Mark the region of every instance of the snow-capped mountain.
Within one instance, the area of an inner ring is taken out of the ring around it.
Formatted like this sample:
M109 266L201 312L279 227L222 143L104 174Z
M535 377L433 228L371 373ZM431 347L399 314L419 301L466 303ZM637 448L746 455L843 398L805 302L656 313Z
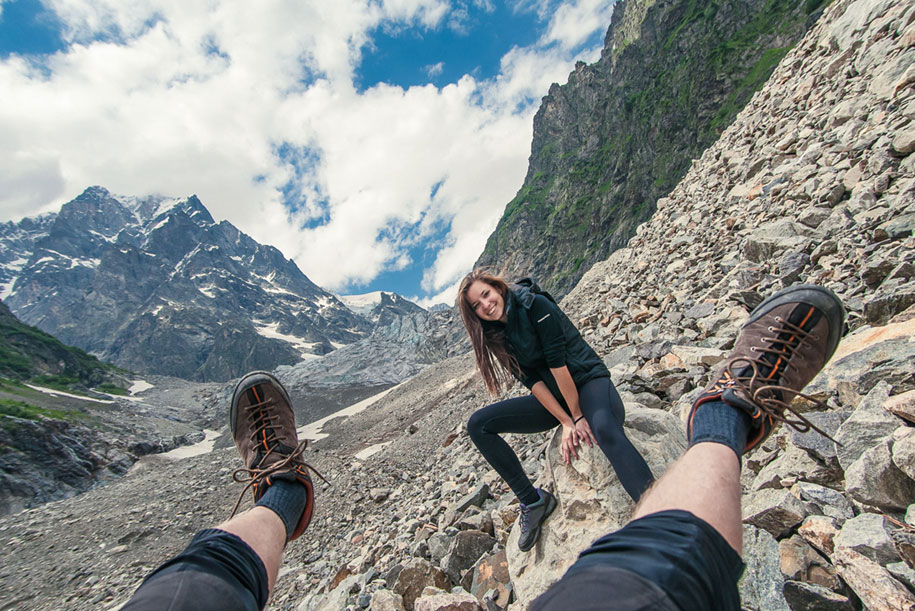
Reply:
M225 380L254 367L269 369L326 353L364 337L373 327L372 321L351 311L336 297L313 283L276 248L259 244L226 221L216 223L196 195L185 199L120 197L93 186L52 215L0 225L0 287L5 302L19 318L104 359L134 370L200 380Z
M382 291L375 291L363 294L338 296L340 300L352 311L365 317L377 326L384 326L390 323L395 317L410 316L427 312L423 308L401 296L395 293Z

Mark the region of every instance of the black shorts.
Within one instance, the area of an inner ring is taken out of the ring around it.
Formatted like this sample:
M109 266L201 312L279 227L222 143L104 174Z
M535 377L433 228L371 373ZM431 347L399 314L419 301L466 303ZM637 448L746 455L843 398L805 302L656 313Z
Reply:
M737 583L744 569L744 564L735 550L705 521L686 511L672 510L655 513L633 521L620 530L600 538L583 552L562 578L531 604L531 611L562 610L596 610L635 611L639 610L682 611L705 610L735 611L741 609Z
M178 611L182 610L203 611L257 611L265 606L268 595L268 582L265 567L254 551L240 537L218 529L206 529L197 533L185 550L159 567L147 577L130 600L122 607L122 611Z

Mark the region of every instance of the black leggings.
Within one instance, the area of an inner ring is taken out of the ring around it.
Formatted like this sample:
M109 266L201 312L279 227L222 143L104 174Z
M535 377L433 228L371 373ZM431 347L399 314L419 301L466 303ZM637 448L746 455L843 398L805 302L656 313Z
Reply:
M512 449L499 435L503 433L537 433L555 428L560 422L532 395L502 401L482 408L470 417L467 426L471 438L484 457L506 482L519 499L527 504L539 496ZM623 428L625 414L622 400L609 378L601 377L587 382L578 389L580 410L590 426L598 445L609 460L625 490L636 501L655 479L643 458L625 435Z

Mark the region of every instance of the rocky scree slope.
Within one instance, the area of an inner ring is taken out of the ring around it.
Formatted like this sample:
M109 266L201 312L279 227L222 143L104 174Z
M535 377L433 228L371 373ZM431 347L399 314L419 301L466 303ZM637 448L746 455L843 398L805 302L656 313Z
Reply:
M144 373L177 376L195 380L226 380L253 368L270 368L299 361L304 355L323 354L367 335L372 323L348 310L338 299L314 284L275 248L260 245L226 221L216 223L196 196L180 200L159 197L135 198L116 196L100 187L92 187L62 207L57 215L2 225L0 241L9 251L2 262L5 302L20 319L119 366Z
M693 163L689 172L627 246L590 270L563 303L578 316L589 341L605 353L621 386L640 397L656 394L682 416L707 378L707 364L725 353L747 311L775 289L798 282L814 282L832 288L847 305L850 330L829 367L808 388L831 409L800 402L798 408L841 443L783 428L744 463L747 574L742 584L743 606L753 609L915 609L912 545L915 522L915 333L915 236L915 3L872 0L834 2L805 40L786 56L764 89L758 92L718 142Z
M681 413L714 373L749 310L771 291L796 281L817 281L837 291L849 309L850 332L831 363L810 388L830 409L799 405L844 445L784 428L745 460L746 572L741 588L745 609L912 609L913 437L915 390L912 293L915 84L915 2L837 0L713 148L708 149L627 247L592 269L562 303L610 366L627 406L627 429L658 475L683 442ZM555 440L548 435L510 437L528 471L560 496L560 511L545 525L544 544L524 556L513 548L511 495L474 449L462 426L471 412L488 401L466 354L426 369L362 413L335 422L332 435L309 449L309 458L334 484L319 490L318 516L302 540L291 545L270 606L279 609L520 609L572 560L582 545L611 527L629 508L611 471L597 453L588 453L569 468L559 466ZM0 520L0 594L22 608L112 608L127 598L143 574L161 560L180 550L193 531L222 519L234 496L226 484L237 461L229 450L139 473L83 495ZM356 459L355 453L381 443L389 443L370 458Z
M715 140L818 15L822 1L758 0L719 0L708 2L689 0L627 0L616 4L600 60L590 66L580 62L563 86L554 83L536 114L528 172L520 190L508 206L477 263L504 268L509 277L536 276L542 286L558 295L565 295L592 264L605 258L633 235L636 226L652 214L656 200L669 192L690 168L690 162Z

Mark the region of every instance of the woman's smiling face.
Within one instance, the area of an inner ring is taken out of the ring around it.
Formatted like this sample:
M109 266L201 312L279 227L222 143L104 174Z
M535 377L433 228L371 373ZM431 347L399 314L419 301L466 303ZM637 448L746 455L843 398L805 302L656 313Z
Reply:
M467 291L466 296L467 301L475 313L480 319L488 321L500 321L504 322L506 317L504 299L500 291L491 285L481 280L476 280L470 286Z

